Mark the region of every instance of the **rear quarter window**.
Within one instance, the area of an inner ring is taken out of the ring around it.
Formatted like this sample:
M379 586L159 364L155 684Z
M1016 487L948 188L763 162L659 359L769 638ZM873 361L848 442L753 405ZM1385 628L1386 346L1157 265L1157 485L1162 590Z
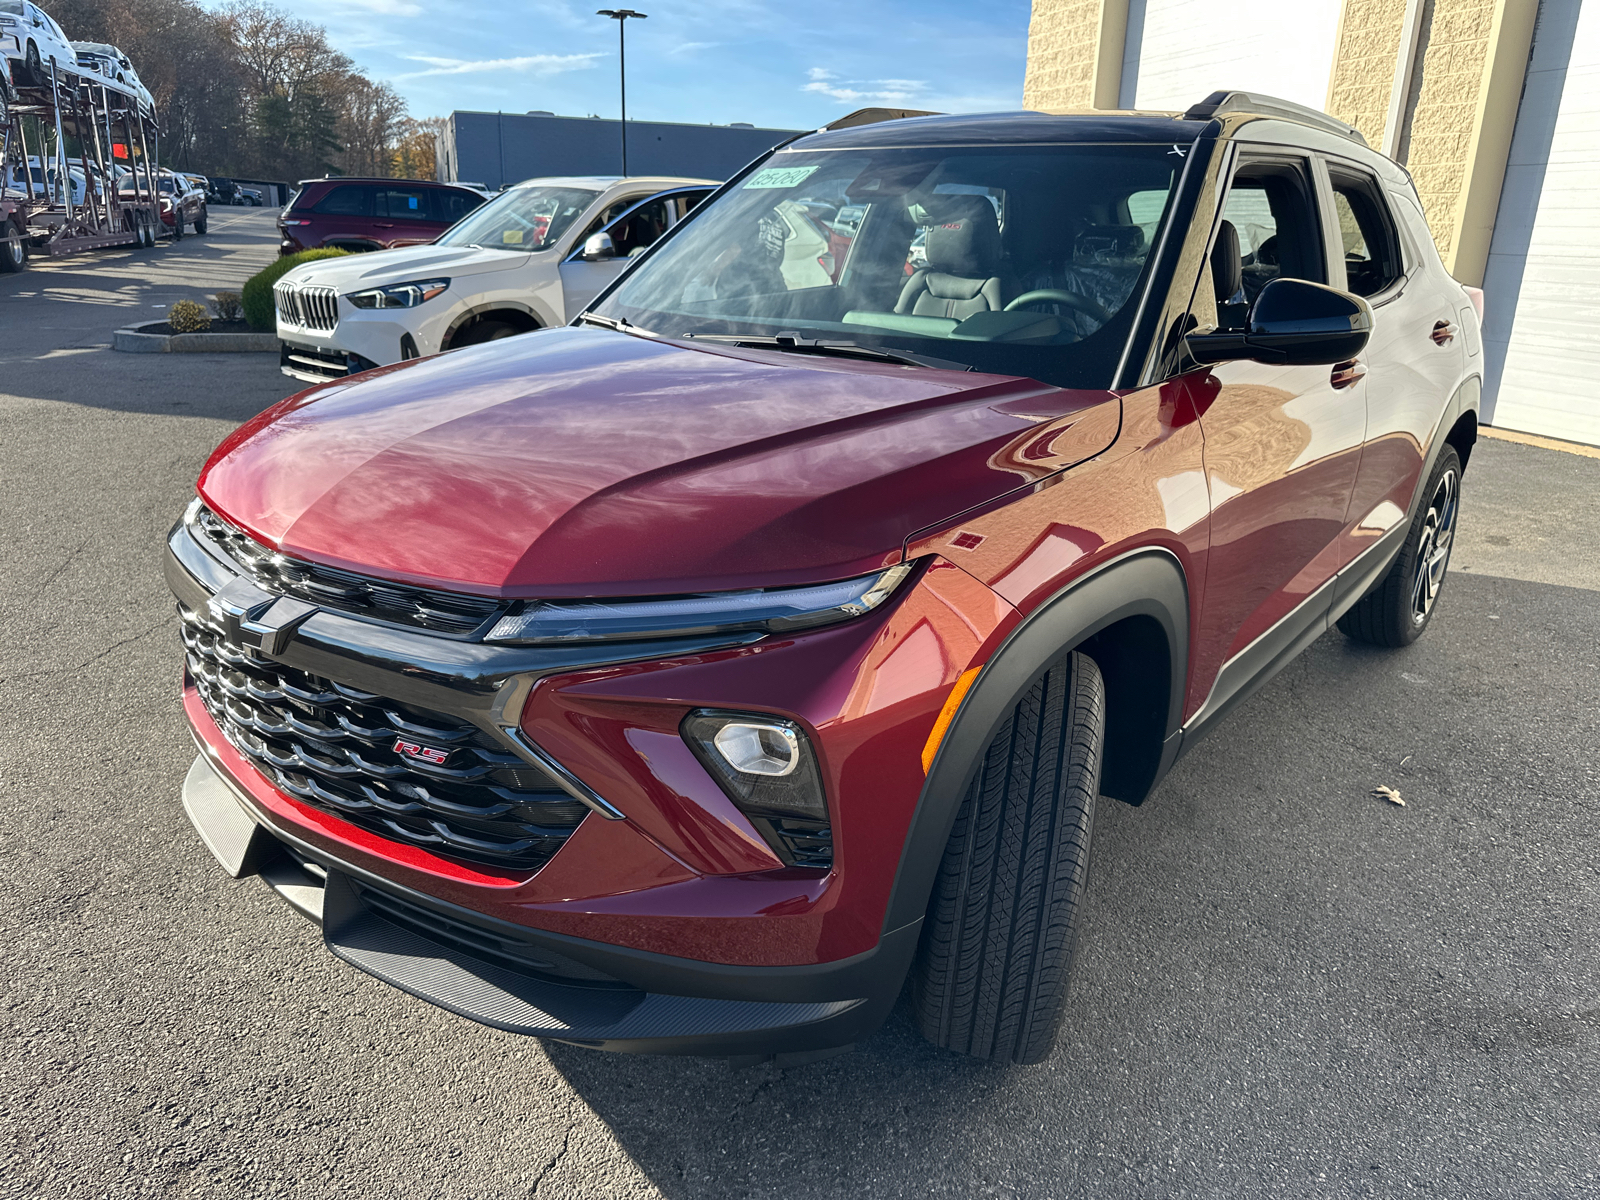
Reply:
M439 191L434 193L436 212L435 220L445 223L452 224L484 203L484 198L474 193L459 191Z

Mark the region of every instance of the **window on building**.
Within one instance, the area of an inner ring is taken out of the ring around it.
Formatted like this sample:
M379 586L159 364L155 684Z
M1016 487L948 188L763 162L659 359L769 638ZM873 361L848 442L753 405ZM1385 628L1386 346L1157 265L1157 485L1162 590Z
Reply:
M1330 164L1330 181L1332 185L1335 215L1339 224L1348 290L1363 297L1371 297L1383 292L1403 276L1404 269L1393 219L1374 180L1364 174Z

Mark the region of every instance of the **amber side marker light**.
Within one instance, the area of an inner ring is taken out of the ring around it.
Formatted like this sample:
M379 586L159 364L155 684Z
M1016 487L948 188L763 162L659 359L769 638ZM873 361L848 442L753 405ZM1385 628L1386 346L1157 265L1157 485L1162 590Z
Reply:
M969 669L961 674L955 682L923 749L921 758L924 774L928 774L938 750L965 696L982 669L982 665Z

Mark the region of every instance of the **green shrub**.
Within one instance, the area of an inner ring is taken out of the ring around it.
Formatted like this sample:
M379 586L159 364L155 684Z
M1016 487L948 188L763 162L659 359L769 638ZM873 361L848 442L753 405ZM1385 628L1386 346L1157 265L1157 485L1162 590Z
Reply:
M218 321L229 322L240 320L242 313L242 301L239 293L232 291L220 291L213 296L212 307Z
M244 317L253 329L272 332L276 326L275 310L272 289L275 282L286 272L301 263L346 255L349 251L325 248L301 252L280 258L246 281L242 288L241 297Z
M209 331L211 319L201 305L192 300L185 299L175 303L169 308L168 325L174 333L199 333Z

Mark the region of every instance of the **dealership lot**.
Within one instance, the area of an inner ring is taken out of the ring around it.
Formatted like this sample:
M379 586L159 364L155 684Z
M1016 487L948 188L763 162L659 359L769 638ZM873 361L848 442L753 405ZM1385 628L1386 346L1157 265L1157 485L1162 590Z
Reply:
M971 1196L1586 1196L1600 1194L1600 662L1600 460L1485 439L1469 468L1454 573L1431 631L1411 650L1383 654L1328 634L1194 752L1143 808L1101 807L1088 923L1061 1048L1041 1068L1003 1070L944 1055L922 1043L903 1011L854 1054L802 1069L732 1071L718 1062L617 1057L514 1038L455 1018L342 965L259 881L228 882L186 824L176 794L192 752L176 699L176 627L157 552L207 453L234 425L295 389L268 355L121 355L108 351L111 329L161 315L172 300L235 287L275 253L270 211L234 210L214 216L210 235L158 250L43 261L0 285L0 727L4 732L6 1034L0 1067L8 1191L56 1196L179 1194L678 1197ZM1379 784L1400 790L1404 808L1371 797Z

